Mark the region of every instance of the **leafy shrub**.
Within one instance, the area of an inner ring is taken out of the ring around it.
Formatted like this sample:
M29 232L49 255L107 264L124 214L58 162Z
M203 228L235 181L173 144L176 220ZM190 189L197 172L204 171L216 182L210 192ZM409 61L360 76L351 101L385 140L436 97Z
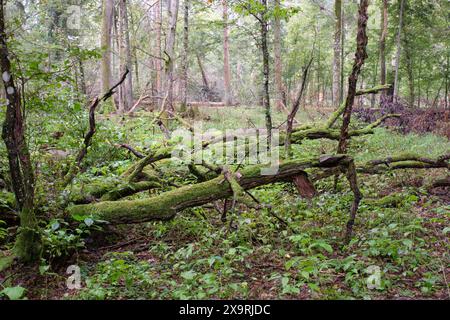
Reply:
M51 220L42 231L42 237L44 248L44 257L51 263L56 260L68 257L79 250L85 248L85 238L90 234L92 230L103 230L99 224L105 222L100 220L95 220L89 216L83 217L74 217L78 222L78 226L72 227L65 221L58 219Z

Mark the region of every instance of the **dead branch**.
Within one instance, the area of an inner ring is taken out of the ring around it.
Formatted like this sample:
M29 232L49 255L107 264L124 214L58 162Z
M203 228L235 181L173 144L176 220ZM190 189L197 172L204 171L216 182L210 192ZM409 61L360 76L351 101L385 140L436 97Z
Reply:
M285 146L286 154L289 158L291 155L291 138L293 127L294 120L297 113L299 109L301 101L305 91L308 74L310 68L313 61L313 57L311 57L308 64L304 69L302 79L302 83L301 88L293 105L292 111L288 114L287 123L286 133Z
M86 155L87 155L88 149L91 145L93 136L96 132L96 126L95 113L96 109L101 103L106 101L115 93L115 89L121 85L125 80L130 70L127 69L117 84L115 85L100 97L97 97L92 103L89 108L89 130L85 136L82 148L80 149L76 158L75 163L69 170L64 179L64 187L70 184L80 170L82 166L82 162Z
M119 144L118 147L126 149L129 151L138 158L141 159L145 158L145 155L135 149L129 145L125 144Z
M348 91L344 109L343 118L337 153L347 153L347 145L349 137L349 128L356 91L357 83L359 75L367 57L367 45L368 41L367 30L368 13L367 12L369 1L367 0L361 0L360 3L359 10L357 34L356 43L357 41L357 47L352 71L348 79Z

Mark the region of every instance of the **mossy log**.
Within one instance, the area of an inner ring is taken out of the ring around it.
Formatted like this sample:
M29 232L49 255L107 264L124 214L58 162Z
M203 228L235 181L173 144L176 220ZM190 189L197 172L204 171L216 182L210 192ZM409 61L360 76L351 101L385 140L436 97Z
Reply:
M339 140L340 136L340 130L328 128L326 127L313 128L302 130L298 130L293 133L291 139L291 143L300 143L307 138L309 140L320 139ZM400 117L400 114L390 114L382 117L376 121L370 124L363 128L349 131L349 136L352 137L367 135L374 133L374 129L381 125L386 119L396 117Z
M139 177L140 181L134 182L129 182L121 178L101 180L96 181L76 189L71 192L69 200L75 204L86 204L98 201L114 201L140 192L162 187L161 186L161 182L158 176L151 170L145 170Z
M447 154L442 156L435 159L426 158L422 156L413 154L402 154L382 159L372 160L365 163L357 167L357 172L362 173L374 174L383 173L387 171L403 169L422 169L441 168L450 169L450 165L448 162L450 155Z
M78 204L87 204L99 200L105 201L106 200L112 201L143 191L158 187L158 180L148 179L143 171L148 167L159 161L171 158L175 147L174 145L168 145L157 148L141 159L127 170L117 181L110 183L95 183L82 189L81 192L75 192L71 197L71 202ZM322 139L339 140L341 131L331 128L334 123L343 112L342 106L334 112L326 124L321 127L316 127L309 125L305 125L294 128L290 139L292 144L298 144L305 140ZM376 121L363 128L350 131L348 136L360 136L374 133L374 129L379 126L382 122L388 118L401 116L397 114L390 114L382 117ZM204 149L215 143L222 142L228 138L225 136L212 139L203 143L202 148ZM190 169L193 174L199 177L199 181L206 180L205 177L201 177L199 172L195 170L195 166L191 166ZM375 92L385 89L386 85L366 90L368 92ZM285 142L285 134L281 132L280 141L280 146L283 146ZM143 180L156 182L154 183L143 183L135 184ZM191 130L193 128L188 124L184 124Z
M80 215L91 214L96 218L108 221L113 224L140 223L155 220L168 220L174 217L180 211L187 208L203 205L214 201L232 196L234 194L229 182L222 175L214 179L201 183L183 187L146 199L126 201L108 201L92 204L72 206L66 209L67 215ZM305 169L312 168L325 168L346 166L353 160L346 155L334 155L332 156L323 156L319 158L309 158L292 160L282 163L276 175L261 175L261 169L266 166L261 165L244 168L240 173L239 185L245 190L251 189L260 186L282 181L292 181L293 177L303 174Z
M450 169L450 165L448 162L450 158L449 153L434 159L429 158L425 158L419 155L411 154L401 154L381 159L373 160L361 163L356 163L356 172L360 174L381 174L395 170L418 169ZM310 180L314 182L340 174L339 168L332 168L324 170L310 170ZM446 179L439 180L442 185L446 186L450 180Z
M405 196L401 194L392 194L387 196L386 196L379 199L365 199L364 202L365 204L374 205L379 207L383 207L387 208L391 207L395 208L400 207L404 200L405 200Z

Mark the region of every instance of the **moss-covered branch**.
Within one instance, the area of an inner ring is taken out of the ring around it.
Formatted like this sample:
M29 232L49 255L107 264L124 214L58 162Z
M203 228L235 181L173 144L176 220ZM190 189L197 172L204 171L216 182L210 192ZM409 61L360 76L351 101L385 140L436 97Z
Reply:
M184 209L201 205L232 196L233 192L229 182L222 175L214 179L201 183L183 187L157 196L146 199L129 201L107 201L93 204L72 206L67 209L67 215L82 214L92 214L99 219L106 220L114 224L131 223L139 223L154 220L165 220L170 219L176 215L176 213ZM240 173L239 185L245 190L276 182L290 180L294 177L302 173L308 168L323 168L336 167L347 164L351 159L344 155L337 155L333 156L323 156L319 158L309 158L292 160L281 164L277 175L261 175L261 169L265 167L262 165L244 168Z
M336 111L333 112L327 121L324 126L324 128L329 128L333 127L333 126L339 118L344 112L346 104L344 100ZM359 96L367 94L375 94L381 92L379 91L387 90L392 86L390 85L379 85L372 88L366 89L361 90L356 92L356 96Z
M365 163L357 167L357 171L361 173L368 173L373 174L382 173L387 171L403 169L420 169L439 168L443 168L450 169L450 166L448 162L448 155L441 156L435 159L426 158L420 155L408 154L402 154L382 159L372 160Z
M316 139L322 139L339 140L340 136L340 130L334 129L323 127L325 128L315 128L297 131L293 133L291 139L293 143L299 143L303 140L307 139L311 140ZM374 129L382 124L386 119L394 117L399 117L399 114L390 114L382 117L376 121L361 129L350 130L349 135L351 137L366 135L374 133Z

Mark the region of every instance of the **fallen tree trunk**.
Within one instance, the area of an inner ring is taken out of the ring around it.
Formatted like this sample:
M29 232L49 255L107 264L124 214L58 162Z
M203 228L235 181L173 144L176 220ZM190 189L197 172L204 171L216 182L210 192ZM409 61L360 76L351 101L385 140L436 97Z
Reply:
M376 174L381 173L385 173L386 171L404 169L420 169L443 168L450 169L450 166L448 162L450 158L450 154L444 155L435 159L426 158L419 155L409 154L400 155L384 158L386 159L380 159L369 161L357 167L357 172L361 173Z
M171 158L174 150L177 146L163 146L153 151L133 165L123 174L119 180L106 183L95 183L90 186L86 186L83 190L75 192L69 199L76 204L86 204L100 200L117 200L126 196L129 196L139 192L159 187L157 175L153 174L149 176L142 173L145 168L159 161ZM336 129L326 128L311 128L306 126L293 132L291 139L292 143L300 143L306 139L322 139L339 140L340 135L340 131ZM360 136L374 133L374 128L378 127L385 119L399 116L395 114L393 115L386 115L364 128L350 131L349 136ZM220 137L203 143L202 147L206 148L212 144L224 140ZM136 187L135 183L140 181L156 182L154 183L140 184ZM198 172L196 172L194 165L189 168L193 174L197 176ZM280 147L285 143L285 139L283 135L280 138ZM218 171L204 164L203 166L213 172ZM110 199L104 196L109 193L116 195Z
M121 177L120 180L114 183L88 186L81 192L77 192L69 199L76 204L85 204L97 201L112 200L116 200L136 193L154 188L158 188L158 181L151 179L149 180L157 183L140 183L136 185L134 184L141 181L147 178L142 179L142 173L145 168L159 161L171 158L175 149L177 146L169 142L169 145L157 148L146 155L138 153L128 145L120 145L134 153L140 160L129 168ZM324 139L339 140L340 136L340 131L332 128L334 124L342 114L345 108L344 104L333 113L325 124L317 126L305 125L294 128L290 140L294 144L298 144L307 139ZM376 121L361 129L353 130L349 132L349 136L360 136L374 133L374 128L378 127L387 118L401 116L396 114L386 115ZM220 142L229 141L230 136L221 136L202 143L202 149L206 149L213 144ZM383 85L357 92L357 96L369 93L375 93L389 88L389 86ZM175 117L180 121L182 125L193 131L193 127L188 123L179 117ZM285 135L283 132L280 137L280 146L284 146L286 139ZM193 165L189 168L194 175L198 174ZM211 169L207 167L211 171L217 171Z
M403 154L389 157L382 159L378 159L356 164L356 172L362 174L372 174L372 175L385 173L394 170L419 169L446 169L450 170L450 165L448 162L450 155L444 155L435 159L425 158L419 155L409 154ZM311 175L311 181L315 182L335 175L340 173L338 167L325 170L319 170Z
M108 221L113 224L140 223L155 220L167 220L171 219L180 211L187 208L199 206L221 199L233 196L233 191L229 183L222 174L219 177L205 182L183 187L157 196L146 199L127 201L108 201L92 204L82 205L78 205L67 208L66 212L69 216L76 215L86 215L91 214L96 218ZM248 190L260 186L283 181L291 181L295 177L305 174L304 170L310 168L325 168L338 167L347 168L353 161L350 157L343 155L337 155L333 156L323 156L319 158L312 158L298 159L286 162L280 165L279 172L275 175L261 175L261 169L266 166L261 165L244 168L240 173L241 176L238 182L243 189Z

